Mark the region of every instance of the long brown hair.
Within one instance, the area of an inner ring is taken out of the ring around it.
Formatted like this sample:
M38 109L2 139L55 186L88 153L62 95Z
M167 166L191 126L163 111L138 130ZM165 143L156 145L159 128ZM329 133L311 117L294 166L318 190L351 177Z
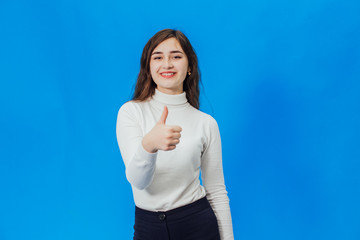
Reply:
M140 62L140 71L138 75L137 81L134 94L132 100L143 101L152 96L155 92L156 85L151 76L150 69L150 62L151 54L156 47L162 42L170 38L176 38L179 43L187 56L191 75L187 74L183 84L183 89L186 93L187 100L195 108L199 109L199 98L200 90L199 92L200 71L198 67L198 62L196 54L189 40L181 31L172 29L165 29L156 33L146 44L143 50Z

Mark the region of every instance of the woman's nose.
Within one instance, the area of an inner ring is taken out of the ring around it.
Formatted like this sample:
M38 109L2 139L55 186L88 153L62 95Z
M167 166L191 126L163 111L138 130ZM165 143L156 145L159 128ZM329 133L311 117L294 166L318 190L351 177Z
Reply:
M170 59L169 58L165 58L163 67L165 68L169 68L173 67L173 65Z

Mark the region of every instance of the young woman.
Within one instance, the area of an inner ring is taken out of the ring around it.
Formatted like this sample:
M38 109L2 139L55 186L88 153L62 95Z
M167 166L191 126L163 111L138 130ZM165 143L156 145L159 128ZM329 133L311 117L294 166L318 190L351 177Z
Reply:
M122 105L118 113L116 132L119 148L126 167L126 176L132 187L135 204L135 210L134 239L153 240L228 240L233 239L232 223L229 202L223 176L221 142L219 130L216 120L208 114L199 111L199 87L200 73L198 67L197 57L187 37L179 30L165 29L156 33L145 45L141 58L141 65L133 100ZM203 186L200 184L200 169Z

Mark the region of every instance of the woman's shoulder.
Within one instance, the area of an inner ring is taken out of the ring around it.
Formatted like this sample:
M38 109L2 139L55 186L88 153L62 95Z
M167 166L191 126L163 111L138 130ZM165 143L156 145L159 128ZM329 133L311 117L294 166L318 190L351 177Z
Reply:
M197 114L199 118L207 124L212 125L216 125L217 127L217 122L215 118L211 115L208 113L204 112L201 110L197 109L193 107L192 106L192 111L193 111Z
M119 110L120 111L131 111L138 110L145 101L135 100L130 100L122 104Z
M142 110L144 101L132 100L130 100L122 104L118 111L117 117L118 121L126 121L124 122L130 121L134 121L136 122L141 121L143 115Z
M123 116L137 116L139 111L140 111L139 101L131 100L129 100L121 105L118 111L118 117Z

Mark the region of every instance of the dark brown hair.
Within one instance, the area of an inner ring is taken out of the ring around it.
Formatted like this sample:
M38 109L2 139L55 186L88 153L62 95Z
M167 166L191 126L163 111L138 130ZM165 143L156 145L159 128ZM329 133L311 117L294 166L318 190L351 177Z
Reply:
M134 94L132 100L143 101L152 96L155 92L156 85L151 76L150 69L150 61L151 55L154 49L162 42L170 38L176 38L179 43L187 56L191 75L187 74L185 79L183 83L183 89L186 93L187 100L195 108L199 109L199 91L200 71L198 67L198 62L196 54L189 40L181 31L172 29L165 29L158 32L152 37L149 40L146 44L143 50L140 62L140 71L138 75L137 81Z

